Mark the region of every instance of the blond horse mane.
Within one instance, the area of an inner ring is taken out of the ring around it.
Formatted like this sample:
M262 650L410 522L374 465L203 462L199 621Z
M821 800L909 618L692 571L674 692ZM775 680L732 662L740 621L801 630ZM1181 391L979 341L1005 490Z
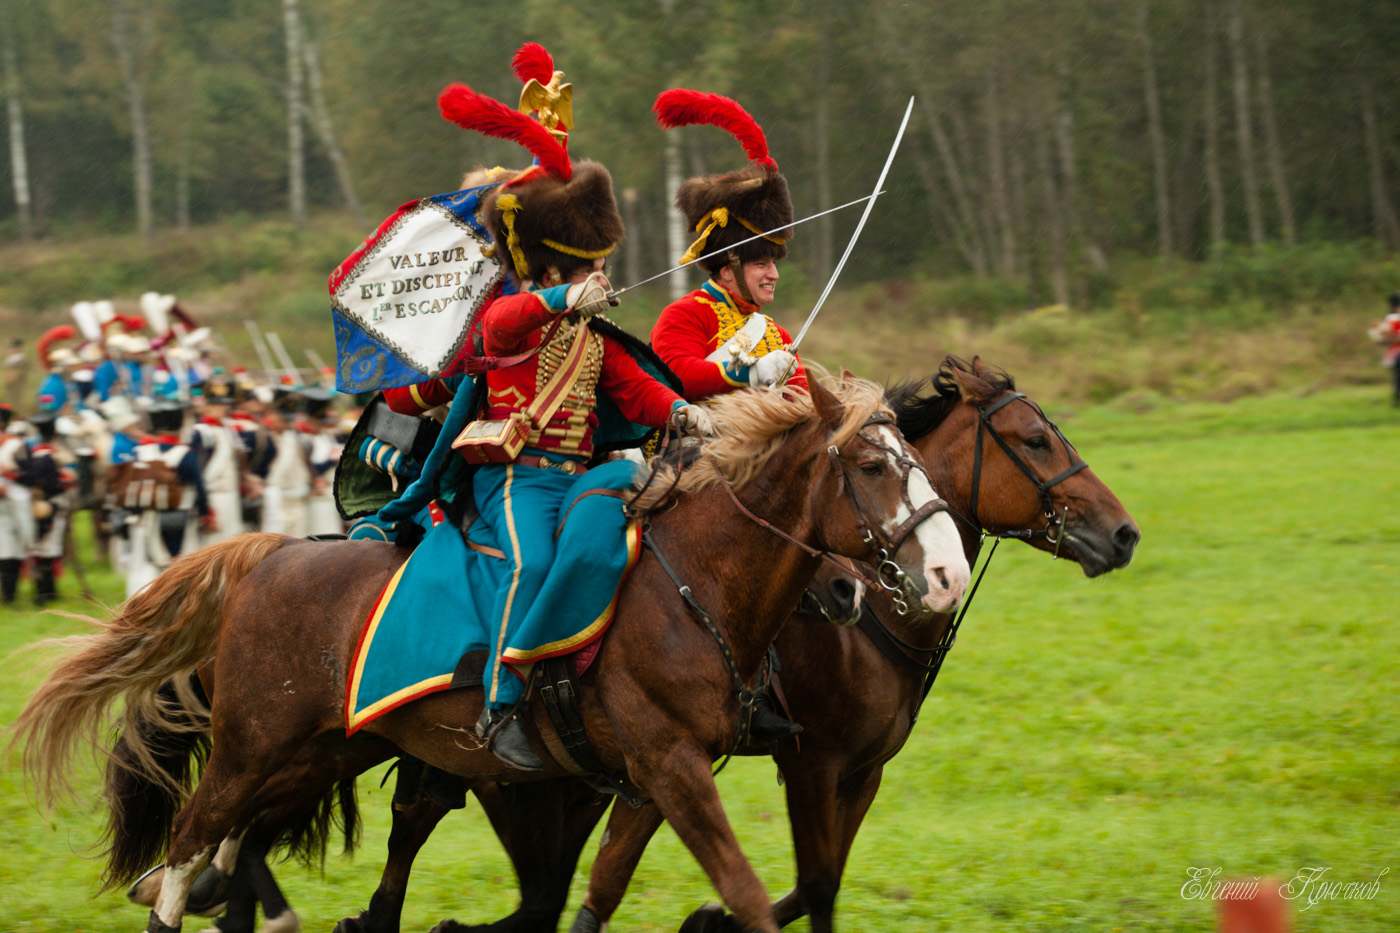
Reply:
M683 470L679 482L674 484L675 469L671 464L653 461L649 472L644 472L634 487L644 491L632 505L633 512L646 513L670 501L671 495L696 491L724 482L739 490L758 475L787 439L792 430L817 418L810 394L790 387L735 391L706 402L715 426L715 436L704 440L700 460ZM806 364L809 380L816 379L840 401L845 410L843 420L829 440L837 448L847 443L876 411L889 412L881 385L846 374L838 380L814 364Z

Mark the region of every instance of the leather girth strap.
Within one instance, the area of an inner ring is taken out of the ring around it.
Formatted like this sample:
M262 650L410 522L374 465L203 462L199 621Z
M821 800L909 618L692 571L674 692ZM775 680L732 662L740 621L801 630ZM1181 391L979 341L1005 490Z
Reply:
M609 772L598 756L587 736L579 707L581 690L572 658L565 656L546 659L536 664L532 677L541 702L532 705L535 724L549 754L568 772L578 776L600 793L618 796L635 808L644 802L634 794L619 775Z

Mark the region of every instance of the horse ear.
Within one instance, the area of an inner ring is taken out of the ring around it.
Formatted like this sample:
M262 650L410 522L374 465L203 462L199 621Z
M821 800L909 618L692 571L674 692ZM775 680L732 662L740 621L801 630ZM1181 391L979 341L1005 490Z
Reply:
M959 390L960 400L974 404L980 402L980 397L974 376L957 367L951 367L951 374ZM974 358L974 369L977 364L977 358Z
M809 383L810 395L813 403L814 409L823 422L834 427L840 424L844 418L845 412L843 405L837 397L817 380L813 380Z

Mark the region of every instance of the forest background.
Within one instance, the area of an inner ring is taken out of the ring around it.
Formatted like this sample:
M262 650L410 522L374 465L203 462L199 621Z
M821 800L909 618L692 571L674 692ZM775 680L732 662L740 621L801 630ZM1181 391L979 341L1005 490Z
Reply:
M508 57L526 39L544 43L577 90L572 152L610 166L631 236L612 264L613 281L626 285L667 267L679 253L668 192L679 176L741 165L735 141L712 127L660 132L649 109L659 90L682 85L734 95L761 121L802 216L868 193L910 94L918 98L908 137L833 303L808 350L878 377L929 371L929 349L983 354L1019 374L1033 373L1041 395L1075 401L1200 397L1226 400L1251 392L1383 379L1362 332L1398 284L1400 231L1391 180L1400 175L1400 6L1303 0L1268 5L1247 0L832 2L621 0L587 9L557 0L486 4L433 0L0 0L9 157L0 176L12 197L0 197L0 326L25 337L62 320L73 301L175 291L196 315L262 318L328 350L323 276L400 202L452 189L469 166L521 163L519 147L458 130L437 116L436 92L456 80L513 104L520 93ZM795 325L833 268L857 216L853 208L801 227L784 271L780 320ZM664 285L619 312L645 332L666 294ZM222 329L235 346L243 328Z

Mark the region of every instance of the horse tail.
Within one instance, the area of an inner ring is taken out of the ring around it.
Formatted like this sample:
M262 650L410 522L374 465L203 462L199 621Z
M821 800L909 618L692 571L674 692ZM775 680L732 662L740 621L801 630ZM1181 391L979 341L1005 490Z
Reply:
M107 865L101 882L104 889L130 883L151 865L163 861L175 817L191 789L195 772L201 771L210 751L210 733L200 725L207 722L207 700L197 680L191 679L191 688L201 705L195 710L186 709L180 730L173 730L138 715L134 733L121 733L108 757L104 794L109 805L105 832ZM171 680L160 686L156 696L172 710L181 706L177 681ZM163 779L153 780L133 748L147 747Z
M120 700L124 703L123 722L128 766L177 793L180 785L162 768L151 737L207 729L208 707L195 696L188 675L215 655L224 602L231 588L291 539L280 535L251 533L238 536L179 557L162 574L120 606L109 621L89 620L99 629L92 633L51 640L40 645L69 649L56 670L38 688L15 723L12 744L25 739L24 766L43 800L50 804L71 791L67 776L74 752L82 741L100 748L109 710ZM167 681L174 681L175 700L159 693Z
M359 842L361 822L356 793L356 778L344 778L319 799L316 805L291 814L276 813L280 825L279 844L286 849L286 858L296 858L310 868L323 868L330 840L339 829L346 855L353 852ZM267 819L273 814L265 814L263 818Z

